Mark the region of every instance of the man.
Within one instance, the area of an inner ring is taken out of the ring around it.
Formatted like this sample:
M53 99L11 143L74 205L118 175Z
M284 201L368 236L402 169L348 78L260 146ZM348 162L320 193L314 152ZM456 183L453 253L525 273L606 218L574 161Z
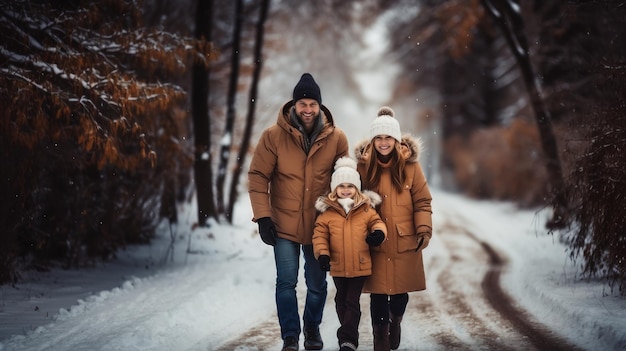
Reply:
M253 211L254 221L258 224L260 237L264 243L273 246L276 266L276 303L284 351L298 350L301 328L296 289L301 249L305 259L304 272L307 290L303 319L304 343L305 350L319 350L324 347L319 330L327 293L326 272L322 271L315 259L312 247L312 237L316 215L315 200L328 192L334 163L339 158L348 154L348 142L345 133L335 125L330 111L323 105L319 86L309 73L304 73L293 90L293 99L283 105L279 111L276 124L264 131L256 147L248 173L249 194Z

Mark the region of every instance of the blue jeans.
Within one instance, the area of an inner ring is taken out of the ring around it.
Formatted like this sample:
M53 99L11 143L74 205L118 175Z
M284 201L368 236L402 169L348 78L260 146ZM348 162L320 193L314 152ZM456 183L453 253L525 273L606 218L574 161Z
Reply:
M281 337L293 336L299 338L301 329L296 290L300 259L299 252L301 247L305 258L304 273L307 290L303 320L305 328L311 327L315 328L320 325L327 295L327 288L326 273L320 269L317 261L314 256L312 245L304 245L282 238L278 238L274 250L277 274L276 285L276 301L278 318L281 329Z

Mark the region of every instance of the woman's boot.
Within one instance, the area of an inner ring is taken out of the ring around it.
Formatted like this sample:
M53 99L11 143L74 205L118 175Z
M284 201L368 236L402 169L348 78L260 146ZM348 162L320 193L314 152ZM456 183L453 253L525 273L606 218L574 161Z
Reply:
M401 335L401 329L400 325L402 320L402 316L395 316L391 313L390 318L391 321L389 329L389 341L391 350L395 350L399 348Z
M383 324L381 325L373 325L373 331L374 351L390 351L389 330L389 324Z

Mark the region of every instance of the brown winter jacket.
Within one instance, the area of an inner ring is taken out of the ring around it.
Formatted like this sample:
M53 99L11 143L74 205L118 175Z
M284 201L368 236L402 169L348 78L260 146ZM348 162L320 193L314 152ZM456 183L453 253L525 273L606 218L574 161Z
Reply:
M366 281L363 291L373 293L392 295L406 292L424 290L426 286L422 254L422 250L427 246L432 235L432 222L431 195L424 175L418 160L420 148L420 141L409 136L402 136L402 153L406 161L405 171L406 177L406 183L403 191L399 193L392 185L391 176L388 168L384 169L379 183L376 189L368 189L378 193L382 198L382 203L377 209L388 230L387 240L378 248L372 248L372 260L373 270L372 274ZM357 167L362 179L366 179L365 161L374 150L369 140L358 144L355 150L357 162ZM419 245L423 237L423 243Z
M352 277L367 276L372 273L372 264L369 245L365 241L367 235L377 229L382 231L386 234L387 229L374 207L381 203L381 197L376 193L369 191L364 191L365 199L359 203L355 203L351 210L347 214L341 205L336 201L332 201L326 196L318 198L316 202L316 208L320 213L316 220L313 238L313 251L317 259L321 255L330 255L330 275L334 277Z
M248 175L248 189L255 223L258 218L271 217L275 224L278 236L302 244L311 244L316 213L315 202L317 198L329 192L330 181L335 161L349 152L347 138L344 132L334 125L333 117L328 109L322 104L320 115L324 120L323 128L312 145L308 154L305 153L303 134L289 122L290 110L295 102L289 101L279 111L276 124L266 129L261 135L250 164Z

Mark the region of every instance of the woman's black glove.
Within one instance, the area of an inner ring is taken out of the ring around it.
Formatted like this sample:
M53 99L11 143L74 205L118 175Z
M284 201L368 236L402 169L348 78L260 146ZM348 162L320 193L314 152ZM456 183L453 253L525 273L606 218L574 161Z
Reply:
M327 255L320 255L318 259L318 261L321 270L326 272L330 271L330 257Z
M425 235L421 235L423 236L418 237L418 245L416 251L422 250L426 248L429 244L429 237Z
M368 245L376 247L381 245L385 238L385 235L383 231L377 229L367 235L366 240L366 241Z
M257 222L259 229L259 233L263 242L268 245L273 246L276 244L276 238L277 234L275 226L271 218L269 217L258 218Z

